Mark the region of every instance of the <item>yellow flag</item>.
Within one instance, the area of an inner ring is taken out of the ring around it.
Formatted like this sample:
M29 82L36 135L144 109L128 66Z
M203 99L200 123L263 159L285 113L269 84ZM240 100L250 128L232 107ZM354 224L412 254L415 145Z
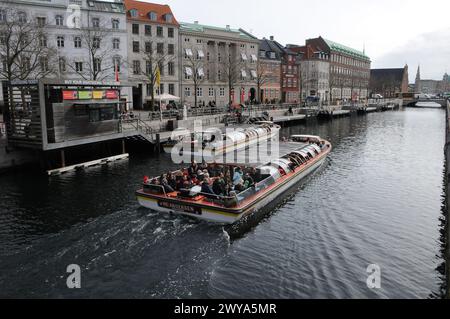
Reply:
M159 66L157 66L156 75L156 83L157 87L160 87L161 77Z

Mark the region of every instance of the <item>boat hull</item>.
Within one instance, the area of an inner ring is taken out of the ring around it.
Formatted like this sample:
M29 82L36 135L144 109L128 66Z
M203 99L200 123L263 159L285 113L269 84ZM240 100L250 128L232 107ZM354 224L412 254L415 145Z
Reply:
M320 168L328 157L324 156L302 170L297 172L290 178L279 185L263 197L256 200L247 207L240 211L233 213L218 209L218 210L208 207L199 207L195 209L195 212L190 212L193 208L188 205L177 206L176 204L169 208L164 200L160 200L146 196L140 193L137 194L137 198L140 205L149 209L163 213L179 214L210 222L222 224L233 224L248 216L254 215L263 211L268 205L273 206L273 202L280 202L284 197L288 190L297 185Z

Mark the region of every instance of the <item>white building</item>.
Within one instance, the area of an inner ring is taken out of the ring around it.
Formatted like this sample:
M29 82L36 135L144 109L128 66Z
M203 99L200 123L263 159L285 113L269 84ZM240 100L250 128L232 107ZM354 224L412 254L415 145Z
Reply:
M300 76L301 84L301 90L302 100L305 100L310 97L314 97L318 99L323 102L327 102L330 97L330 84L329 80L330 76L329 72L330 70L330 63L326 56L326 54L322 52L316 52L311 59L301 61L301 78Z
M230 93L228 77L231 73L233 78L231 97L233 103L244 103L248 101L257 99L256 73L259 50L259 40L250 36L245 31L232 29L228 26L224 28L212 26L202 25L197 22L193 23L181 23L180 24L181 72L180 70L181 81L182 103L193 107L195 99L193 95L197 95L197 105L206 105L211 102L215 102L219 107L229 104ZM195 87L193 81L194 71L200 79L196 92L193 91ZM228 72L231 68L233 72Z
M128 47L127 42L126 16L123 2L119 0L114 1L72 0L8 0L8 10L12 10L23 15L27 21L36 21L40 24L45 25L46 33L43 43L56 49L58 65L55 69L55 73L49 76L64 79L77 79L102 81L115 80L116 65L120 81L128 81L128 74L126 64ZM131 89L123 89L123 97L132 98ZM96 48L94 54L89 54L92 45Z

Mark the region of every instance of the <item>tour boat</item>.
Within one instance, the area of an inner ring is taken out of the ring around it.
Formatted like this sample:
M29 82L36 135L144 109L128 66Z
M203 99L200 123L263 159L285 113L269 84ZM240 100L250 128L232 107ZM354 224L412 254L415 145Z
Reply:
M434 102L430 101L432 102L420 102L416 103L415 107L420 108L443 108L441 107L443 106L438 103Z
M233 224L260 211L278 201L294 186L321 167L332 149L332 145L328 141L316 136L297 135L291 137L290 141L285 143L290 147L282 157L265 164L251 167L237 164L208 164L212 171L217 170L233 172L238 166L242 171L251 170L254 174L252 178L255 184L247 189L240 192L230 192L228 196L201 193L201 187L197 186L190 189L184 189L167 193L164 186L158 184L156 179L145 178L142 188L135 192L140 205L158 212L180 214L211 222L223 224ZM182 170L173 173L174 176L183 174ZM218 177L212 177L213 180Z
M181 155L190 155L204 157L211 160L226 153L246 148L253 145L266 141L278 138L281 127L271 122L256 122L254 126L242 129L236 129L231 132L223 133L217 129L212 128L201 132L189 134L181 134L176 136L166 143L163 147L166 153Z

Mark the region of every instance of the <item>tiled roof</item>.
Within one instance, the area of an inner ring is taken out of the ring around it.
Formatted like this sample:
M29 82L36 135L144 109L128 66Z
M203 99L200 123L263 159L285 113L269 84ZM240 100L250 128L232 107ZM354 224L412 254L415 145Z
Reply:
M170 6L140 1L132 0L123 0L127 11L127 19L132 20L143 21L151 23L151 22L161 24L165 24L174 25L178 26L179 25L176 19L171 10ZM157 21L152 21L149 17L148 13L153 12L157 14ZM129 11L134 9L138 11L138 17L132 17ZM168 14L172 15L172 22L168 22L163 18Z
M251 36L246 32L241 31L243 30L237 29L228 28L206 25L199 24L197 23L192 23L180 22L180 31L193 32L204 33L206 28L207 29L214 30L236 34L238 34L241 38L249 40L255 40L255 38Z
M336 51L353 56L354 57L369 60L371 59L364 53L360 51L341 44L335 42L330 40L324 39L324 40L327 44L332 50Z

